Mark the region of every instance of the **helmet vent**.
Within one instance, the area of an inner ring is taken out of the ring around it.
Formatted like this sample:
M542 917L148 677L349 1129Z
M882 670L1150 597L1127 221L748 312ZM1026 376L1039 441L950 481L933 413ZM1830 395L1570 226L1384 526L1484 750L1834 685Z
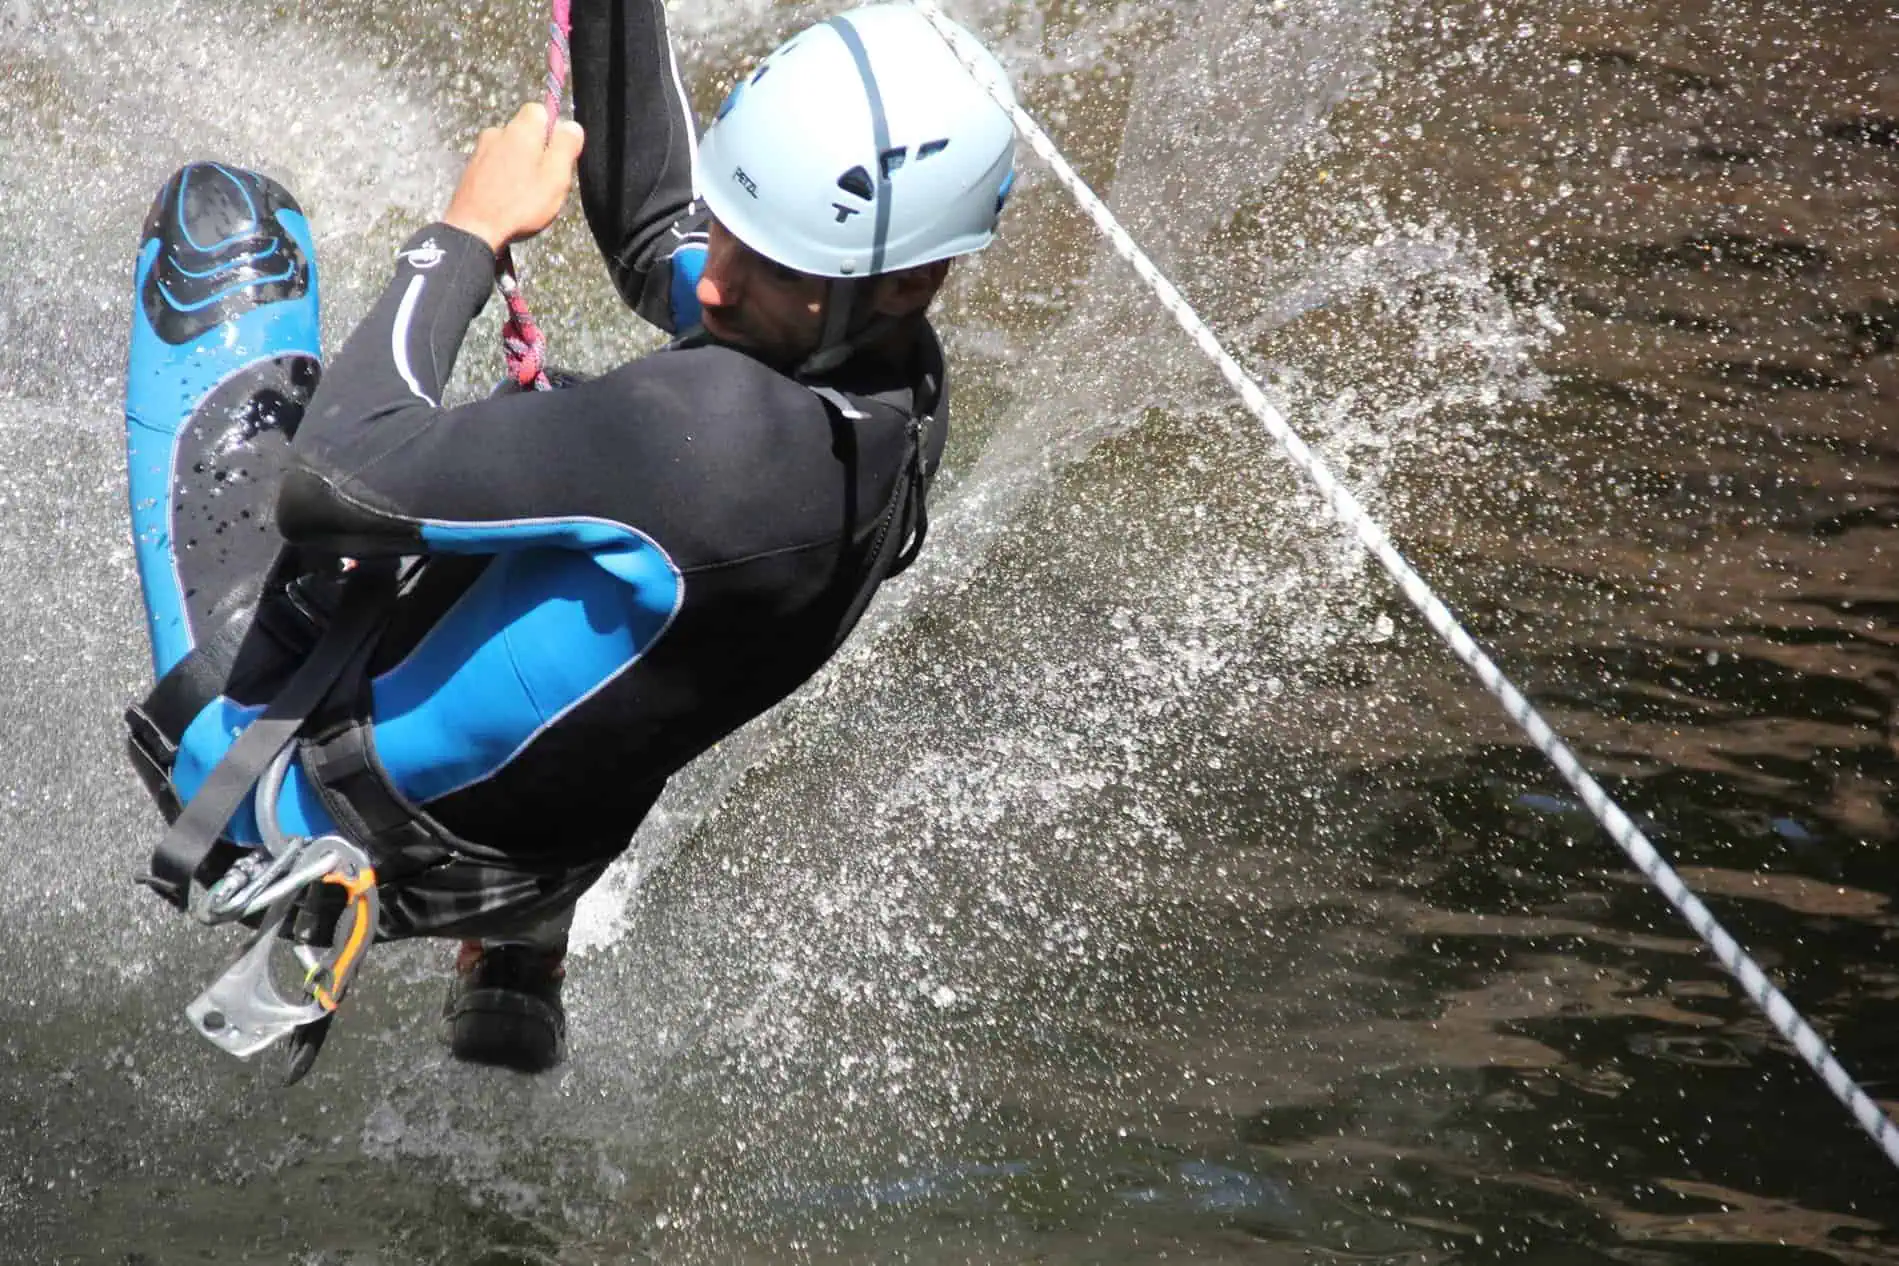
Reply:
M871 201L874 197L874 188L871 176L863 166L851 168L837 180L838 187L866 201Z
M771 62L767 61L758 68L749 81L750 84L755 85L761 80L771 68Z
M935 155L947 148L950 142L946 138L928 142L918 147L916 156L919 161Z
M880 163L883 176L887 180L891 174L902 167L908 155L907 147L900 146L885 151L880 157Z

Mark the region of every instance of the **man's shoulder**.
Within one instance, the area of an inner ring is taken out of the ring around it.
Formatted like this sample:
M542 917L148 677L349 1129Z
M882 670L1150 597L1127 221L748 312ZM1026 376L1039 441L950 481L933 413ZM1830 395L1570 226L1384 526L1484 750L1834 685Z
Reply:
M811 393L793 378L736 349L714 344L702 346L664 349L636 359L603 376L604 381L634 397L662 393L682 401L715 404L726 408L749 403L764 407L806 409L813 401Z
M607 414L607 429L648 462L663 463L679 487L717 487L726 495L756 495L760 490L789 491L814 480L835 479L834 437L825 402L798 381L735 349L713 345L660 351L627 364L595 381L596 402Z

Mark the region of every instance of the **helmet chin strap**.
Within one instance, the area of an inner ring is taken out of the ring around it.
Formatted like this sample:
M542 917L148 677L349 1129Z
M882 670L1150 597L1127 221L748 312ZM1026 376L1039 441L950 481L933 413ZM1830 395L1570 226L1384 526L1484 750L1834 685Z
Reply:
M817 348L794 370L794 377L804 378L818 375L836 368L868 343L880 337L897 323L895 318L879 315L870 310L859 311L875 278L837 278L828 283L824 306L824 325Z

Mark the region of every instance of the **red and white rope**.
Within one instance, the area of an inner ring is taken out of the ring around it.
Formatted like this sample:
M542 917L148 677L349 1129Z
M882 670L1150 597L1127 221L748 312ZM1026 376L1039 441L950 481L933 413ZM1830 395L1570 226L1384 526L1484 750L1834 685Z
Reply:
M547 391L551 385L546 373L546 339L536 322L521 290L510 247L504 247L496 261L496 282L508 311L500 333L508 376L521 387ZM571 0L553 0L544 95L549 139L559 116L566 81L570 67Z

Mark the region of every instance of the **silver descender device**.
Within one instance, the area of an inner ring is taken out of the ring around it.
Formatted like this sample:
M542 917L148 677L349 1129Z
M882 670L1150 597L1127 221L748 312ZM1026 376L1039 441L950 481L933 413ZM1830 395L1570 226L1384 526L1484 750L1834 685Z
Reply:
M287 838L275 829L277 799L295 747L289 744L274 759L257 786L258 818L265 836L264 847L246 854L209 888L193 893L189 913L207 926L254 919L256 930L227 970L184 1009L197 1032L236 1057L248 1058L282 1038L290 1039L284 1084L297 1082L313 1064L332 1019L374 939L379 911L374 867L363 849L337 834ZM320 922L334 918L315 940L297 935L299 914L307 912Z

